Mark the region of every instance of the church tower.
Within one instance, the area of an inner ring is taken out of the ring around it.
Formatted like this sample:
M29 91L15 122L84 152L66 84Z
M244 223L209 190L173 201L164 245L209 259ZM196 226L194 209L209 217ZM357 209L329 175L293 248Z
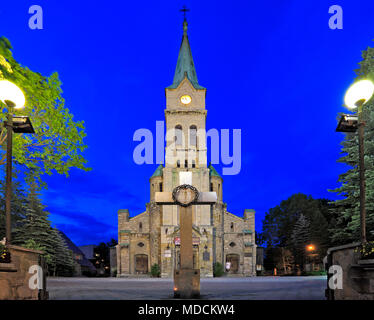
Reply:
M209 191L209 170L207 167L207 158L206 139L205 135L207 110L205 108L205 103L206 89L199 85L187 33L188 24L185 18L183 25L183 34L173 81L172 85L165 89L166 97L166 108L165 112L166 126L167 133L166 134L165 167L163 171L164 191L171 191L177 186L183 183L179 178L179 172L191 172L192 178L192 183L199 191L204 192ZM210 210L209 206L198 206L194 213L194 225L210 225ZM177 206L163 209L163 223L166 225L177 225L179 220Z
M118 210L118 233L117 260L118 277L148 273L154 264L159 265L162 277L171 277L180 264L179 207L172 205L164 206L155 204L155 192L172 192L176 186L186 183L191 184L201 192L216 191L218 200L214 205L193 205L193 267L200 270L201 277L212 277L215 263L223 265L228 261L232 266L230 273L245 276L255 276L256 250L254 232L254 210L245 210L242 218L227 211L227 205L223 201L222 188L223 180L212 165L207 166L206 125L207 112L205 103L206 89L199 84L187 33L188 25L185 17L183 24L183 34L172 84L165 89L166 103L165 113L166 129L165 165L160 164L150 178L150 201L146 205L146 211L132 217L127 209Z

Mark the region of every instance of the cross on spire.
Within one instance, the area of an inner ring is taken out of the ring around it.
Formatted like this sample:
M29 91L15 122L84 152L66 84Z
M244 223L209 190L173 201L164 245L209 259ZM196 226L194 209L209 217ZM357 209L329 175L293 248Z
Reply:
M183 12L184 18L185 21L186 19L186 13L190 11L190 10L184 5L182 9L181 8L180 12Z

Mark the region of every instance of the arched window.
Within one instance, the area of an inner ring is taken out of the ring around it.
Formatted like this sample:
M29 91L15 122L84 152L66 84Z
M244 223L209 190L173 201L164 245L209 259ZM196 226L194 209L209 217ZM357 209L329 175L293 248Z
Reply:
M175 144L177 145L181 145L183 144L182 140L183 136L182 127L181 125L177 125L175 128Z
M177 160L177 167L180 168L180 160Z
M191 125L193 126L190 126L190 145L192 146L196 146L197 144L197 127L195 125Z
M235 230L234 229L234 224L235 223L231 222L230 227L231 231Z
M195 160L192 160L192 168L195 168L196 167Z
M159 191L162 192L163 192L163 184L161 183L159 183Z
M141 233L142 229L142 222L139 222L139 230Z
M210 190L212 193L214 189L213 188L213 183L210 183Z

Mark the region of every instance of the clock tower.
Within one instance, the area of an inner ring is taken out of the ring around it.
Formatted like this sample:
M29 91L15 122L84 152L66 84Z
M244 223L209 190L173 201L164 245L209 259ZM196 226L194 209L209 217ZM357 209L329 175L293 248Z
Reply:
M256 256L254 210L246 209L242 217L227 211L227 204L223 202L222 186L224 181L212 165L207 166L206 125L207 110L205 105L206 89L199 84L192 56L187 33L188 25L184 18L182 40L172 84L165 89L166 101L165 115L166 127L165 165L160 164L150 178L150 200L146 205L146 211L131 217L128 209L118 210L117 276L147 274L153 266L158 265L162 277L171 277L176 269L180 269L180 224L179 209L177 205L160 205L155 202L155 192L170 192L187 181L200 192L217 192L217 202L213 205L193 205L192 216L193 269L200 269L201 277L212 277L214 266L230 262L231 266L230 273L245 276L255 276Z
M166 105L165 114L167 135L166 133L165 168L163 168L164 191L171 191L183 182L179 180L179 172L191 172L192 178L192 185L202 192L209 192L209 170L207 166L206 129L206 121L207 111L205 107L206 88L199 85L187 33L188 24L184 18L183 27L183 34L173 81L172 85L165 89L166 97ZM203 225L207 227L210 226L210 207L206 205L204 206L196 206L194 211L193 222L195 226ZM177 206L167 207L163 207L163 221L164 225L178 225L179 218Z

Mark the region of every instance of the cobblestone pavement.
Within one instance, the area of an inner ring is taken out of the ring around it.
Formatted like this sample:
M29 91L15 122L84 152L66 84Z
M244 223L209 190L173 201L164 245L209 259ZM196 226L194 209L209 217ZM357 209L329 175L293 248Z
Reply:
M326 277L322 276L311 276L309 277L270 277L236 278L232 277L226 278L217 278L201 279L201 299L207 299L260 300L325 300L324 291L326 287ZM67 300L105 300L156 299L172 299L173 285L172 279L150 278L48 278L47 285L49 291L50 299Z

